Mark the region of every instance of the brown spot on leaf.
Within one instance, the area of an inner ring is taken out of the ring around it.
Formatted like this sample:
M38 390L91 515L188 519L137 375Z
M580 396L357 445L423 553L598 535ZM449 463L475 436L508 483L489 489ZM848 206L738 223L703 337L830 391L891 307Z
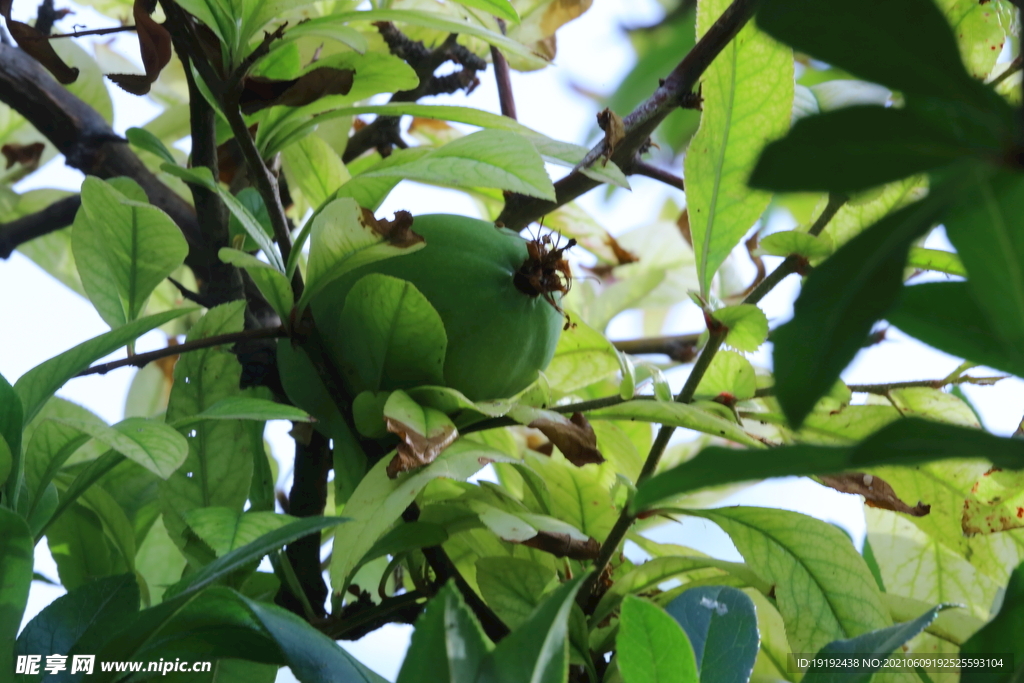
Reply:
M823 475L819 477L822 483L836 490L846 493L858 494L865 497L865 502L868 506L902 513L915 517L921 517L930 513L930 506L919 501L913 508L900 499L890 485L881 478L865 473L853 472L836 475Z
M37 167L42 154L45 148L45 144L41 142L37 142L25 145L14 143L9 143L0 147L0 151L6 159L6 169L10 169L16 164L21 164L26 167L26 170L32 170Z
M447 425L433 433L426 435L422 434L403 422L387 417L385 421L387 430L397 435L403 441L398 445L396 454L389 464L386 471L389 478L394 479L401 473L427 465L434 461L441 452L457 438L458 432L453 425Z
M691 248L693 247L693 242L689 218L688 215L688 210L683 210L676 222L677 227L679 228L680 232L684 239Z
M546 419L539 419L532 422L528 425L541 431L562 453L570 462L579 467L588 464L598 464L604 462L604 458L598 449L596 435L592 427L582 413L574 413L569 420L558 421Z

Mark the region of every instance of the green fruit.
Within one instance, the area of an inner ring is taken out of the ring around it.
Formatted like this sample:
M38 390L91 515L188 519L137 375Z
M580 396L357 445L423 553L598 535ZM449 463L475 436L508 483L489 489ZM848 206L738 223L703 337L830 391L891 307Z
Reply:
M426 247L412 253L378 261L356 269L333 283L312 301L311 308L318 328L328 341L359 332L341 327L340 318L348 294L359 279L375 272L411 282L438 312L448 337L443 370L445 384L475 401L510 397L531 384L552 359L564 321L563 314L557 306L565 287L566 268L559 249L550 250L549 243L525 240L515 233L480 220L454 215L423 215L415 218L411 229L425 239ZM418 383L413 377L386 377L379 386L352 386L354 392L407 388ZM332 344L331 353L344 373L348 361L338 344Z

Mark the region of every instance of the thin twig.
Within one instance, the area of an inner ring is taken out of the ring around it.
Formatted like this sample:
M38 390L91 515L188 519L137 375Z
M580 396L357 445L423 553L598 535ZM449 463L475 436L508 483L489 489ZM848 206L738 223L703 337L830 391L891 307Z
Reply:
M0 223L0 259L7 259L20 245L37 238L71 225L81 204L80 195L71 195L51 204L39 212L22 217L8 223Z
M760 282L748 296L744 299L744 303L757 303L782 280L790 275L798 272L809 267L805 258L797 255L790 255L770 274ZM834 193L829 195L828 202L822 213L807 233L817 237L824 229L848 199L848 197Z
M871 384L851 384L846 387L853 393L864 393L887 396L891 391L910 388L923 388L940 389L946 386L966 384L985 386L992 385L1010 376L994 376L984 377L960 376L960 377L929 380L918 380ZM758 388L755 392L755 397L775 396L775 386Z
M513 93L510 70L508 63L504 56L496 46L492 45L490 49L498 92L501 114L512 119L517 119L517 113ZM503 35L506 31L506 26L504 20L498 19L497 21Z
M634 174L648 177L675 188L681 191L685 191L684 181L681 177L644 161L638 160L633 163L628 172Z
M1024 55L1018 55L1009 65L1005 70L992 80L987 83L990 87L994 88L1014 74L1020 71L1024 65Z
M625 353L636 355L643 354L662 354L677 362L686 363L691 362L696 356L696 348L701 335L698 333L688 334L641 338L629 340L620 340L611 342L616 349Z
M88 30L62 34L55 34L48 36L49 39L68 38L75 38L96 35L105 35L122 32L133 31L137 28L133 25L128 26L112 27Z
M287 331L282 327L274 327L248 330L209 337L196 340L146 353L137 354L132 357L92 366L78 373L75 377L80 377L96 374L105 374L109 371L124 367L142 367L153 361L191 351L223 345L252 340L277 338L287 336Z
M621 167L628 167L638 153L648 142L650 136L662 121L680 106L692 92L704 71L751 18L759 0L735 0L718 19L669 75L654 94L623 119L626 134L617 143L609 158ZM510 196L497 221L514 230L518 230L599 185L599 181L594 180L583 174L581 170L575 170L555 183L556 199L552 201L519 195ZM586 167L600 158L608 156L603 139L586 156L579 166Z

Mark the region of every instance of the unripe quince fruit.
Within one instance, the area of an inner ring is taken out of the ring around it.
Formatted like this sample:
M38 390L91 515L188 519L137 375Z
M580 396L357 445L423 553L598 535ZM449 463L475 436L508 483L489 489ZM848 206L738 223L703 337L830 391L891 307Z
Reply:
M420 215L413 220L412 230L423 237L427 244L418 251L370 263L339 278L313 299L311 308L316 325L329 344L333 360L351 382L343 349L329 340L360 334L358 329L342 329L341 314L348 294L360 278L373 273L397 277L414 285L437 311L446 330L447 346L443 369L444 383L476 401L510 397L530 385L552 359L565 318L558 304L569 285L569 269L561 254L565 248L556 248L549 238L528 241L511 230L495 228L493 224L459 215ZM350 386L354 394L367 390L391 390L416 386L415 378L385 377L381 386Z

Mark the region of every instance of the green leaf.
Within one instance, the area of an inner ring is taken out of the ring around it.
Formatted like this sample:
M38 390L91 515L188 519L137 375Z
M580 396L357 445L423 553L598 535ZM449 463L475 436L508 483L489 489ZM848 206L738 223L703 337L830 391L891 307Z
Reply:
M28 598L32 578L34 541L24 520L13 511L5 508L0 508L0 666L7 672L14 671L14 656L15 643Z
M702 113L700 126L689 147L684 162L684 174L687 179L687 207L696 258L701 294L707 294L714 275L730 252L755 223L769 203L770 194L749 188L747 179L765 142L782 136L789 128L793 98L793 64L791 51L748 24L713 61L701 79ZM729 6L728 0L707 0L698 6L697 35L702 36Z
M255 454L264 452L262 436L264 424L257 420L206 420L182 429L189 441L189 453L184 463L165 481L160 483L160 500L168 533L184 549L184 515L190 510L200 507L225 507L240 511L248 498ZM165 417L169 424L201 414L224 398L240 396L241 365L226 345L192 351L180 357L174 368L174 380ZM186 342L242 330L245 301L236 301L212 308L190 329Z
M1013 373L1018 376L1024 376L1024 349L1016 345L1006 343L991 323L966 282L938 282L903 287L895 306L885 315L886 319L905 333L949 354Z
M885 465L898 465L910 467L941 459L986 458L998 466L1010 469L1024 468L1024 442L998 437L977 429L926 421L918 418L909 417L890 424L858 444L844 447L805 445L783 446L772 450L772 458L765 458L763 453L718 447L705 448L696 457L641 484L633 501L633 508L638 511L655 507L660 502L687 492L734 482L772 477L837 473L846 470L862 470Z
M570 525L585 535L597 539L605 539L618 517L618 511L609 493L614 481L614 474L609 470L594 466L577 467L561 456L544 456L528 452L525 457L526 463L546 484L550 497L550 515Z
M956 34L961 56L969 73L976 79L982 81L986 80L990 75L1009 32L1012 21L1012 7L1003 2L982 5L969 0L938 0L937 4L943 12Z
M520 19L519 15L514 6L507 0L458 0L459 4L478 9L518 25Z
M288 320L294 304L294 297L290 283L285 275L263 261L245 252L229 248L221 248L218 252L218 258L223 262L245 269L260 291L268 301L282 320Z
M791 425L798 427L820 398L831 388L841 372L861 348L875 321L882 317L898 296L908 252L912 242L938 219L950 189L938 187L925 200L902 209L880 221L851 240L809 275L795 304L793 319L773 332L775 373L778 399Z
M558 391L568 393L616 373L619 368L618 356L614 347L603 334L581 321L576 315L572 315L573 325L560 335L554 356L543 374L550 386Z
M311 416L303 410L284 404L269 400L239 395L235 395L221 399L195 416L177 419L172 424L176 429L188 425L207 420L253 420L257 421L284 420L302 422L312 422Z
M110 543L113 549L117 551L129 571L135 572L135 564L136 546L134 529L125 512L114 498L100 486L92 486L84 491L78 501L81 505L94 513L101 522L105 536Z
M68 381L95 361L109 354L145 333L169 321L196 310L195 308L172 310L140 319L84 342L28 371L16 382L15 387L24 408L23 420L27 424L38 412L49 397Z
M254 614L280 649L284 657L284 662L302 683L388 683L385 679L368 669L329 638L312 627L299 617L276 606L239 596Z
M310 254L307 270L307 284L298 306L303 307L329 284L358 267L394 256L412 253L424 247L425 242L411 238L401 241L405 244L392 244L378 224L350 197L339 197L320 209L307 223L311 232ZM296 262L294 256L289 263L290 274Z
M651 681L671 683L695 683L699 680L698 671L693 649L687 635L677 622L663 610L642 599L627 595L622 606L618 634L616 641L619 670L625 683L645 683Z
M676 402L668 403L660 401L634 400L606 408L589 411L585 415L591 420L640 420L693 430L721 437L755 448L763 448L764 444L747 433L737 424L690 405Z
M249 212L256 220L268 238L273 239L273 229L267 207L257 189L252 187L247 187L238 192L236 198ZM229 213L228 222L229 244L233 245L244 252L253 252L259 249L260 245L248 235L246 229L235 215Z
M16 651L18 655L42 655L59 654L68 655L96 652L106 643L112 634L119 630L139 612L139 588L133 574L121 574L86 584L58 598L47 606L28 623L18 639ZM20 681L30 683L43 680L44 672L34 676L25 675Z
M738 578L746 584L765 592L770 591L770 585L745 565L692 554L658 557L637 566L617 579L615 583L602 597L591 619L591 624L597 624L613 613L625 595L640 593L673 578L693 572L699 572L703 576L708 569L719 570L721 577L728 573ZM687 552L684 548L675 552Z
M129 142L136 147L155 155L168 163L177 165L177 163L173 156L160 139L151 132L143 128L133 127L127 129L125 135Z
M741 304L723 308L714 312L713 317L729 329L724 343L731 346L739 351L753 352L764 342L768 334L768 321L763 311L754 304Z
M161 210L149 204L128 198L111 184L94 177L87 177L82 187L82 205L76 217L72 233L72 247L83 286L100 315L112 327L119 327L141 316L151 292L171 273L182 264L188 252L188 245L178 226Z
M89 450L82 448L91 438L78 428L50 418L69 418L89 421L103 429L109 428L99 417L82 407L59 398L52 398L27 428L28 444L25 449L24 468L24 481L28 492L31 496L29 511L33 510L44 490L61 467L77 453L86 460L96 457L106 450L99 441L93 442L93 448Z
M865 655L883 660L894 653L927 628L937 617L940 611L955 606L951 605L939 605L914 620L889 627L872 631L850 639L835 641L826 645L817 655L825 657L832 655ZM880 667L866 670L862 667L853 670L817 668L808 671L802 679L808 683L866 683Z
M484 557L476 561L477 573L477 582L481 595L487 603L510 629L515 630L527 622L531 613L540 603L545 591L556 579L555 572L550 568L526 559L503 557Z
M185 520L194 533L208 545L218 557L255 541L295 520L293 517L272 512L250 512L241 513L225 508L209 507L191 510L186 515Z
M283 168L291 188L298 189L312 208L318 207L334 194L338 188L351 177L337 153L325 140L316 135L310 135L289 146L282 151Z
M752 599L738 589L726 586L700 586L685 591L665 606L665 611L678 622L688 636L702 683L744 683L750 679L760 644L757 615Z
M818 259L828 257L833 251L833 245L827 237L815 236L796 230L785 230L768 235L759 240L759 249L766 254L781 256L798 255L808 259Z
M717 524L728 533L749 566L766 581L774 585L777 606L785 622L790 644L796 652L815 652L832 640L850 637L890 625L891 621L869 569L844 532L828 523L791 511L748 507L733 507L714 510L689 510L686 514L705 518Z
M966 278L967 272L957 254L948 251L917 247L912 247L909 253L907 266L915 269L935 271Z
M916 174L938 169L970 156L986 158L999 154L999 140L988 141L976 136L950 134L947 122L936 123L913 108L897 109L874 106L855 106L803 119L796 123L787 138L768 144L750 177L751 186L779 191L810 191L849 192L867 189ZM964 114L960 126L967 127L971 122Z
M60 582L70 591L98 579L130 570L106 539L102 523L98 515L81 504L69 503L53 520L46 529L47 544L57 565Z
M216 560L184 578L177 584L168 589L165 598L187 595L200 590L241 568L294 541L327 528L336 526L349 520L341 517L309 517L295 520L266 533L240 547L234 547ZM261 516L256 523L245 522L243 531L241 521L238 528L246 536L262 528L270 528L264 524L266 518L262 516L269 513L255 513ZM235 535L235 540L227 539L228 543L234 546L236 540L243 540ZM209 531L223 539L219 532L211 527ZM205 525L213 520L213 516L202 519Z
M367 177L393 177L455 187L474 188L478 187L495 188L554 201L555 195L553 186L539 154L530 142L521 136L507 131L483 130L457 139L424 156L410 162L367 171L363 175Z
M500 642L494 651L482 660L478 683L520 683L527 680L533 683L563 683L568 675L568 619L577 592L585 576L581 576L558 587L536 608L524 624Z
M897 5L880 0L843 0L825 5L809 0L767 0L758 9L756 20L761 29L798 50L849 72L860 78L907 93L953 99L976 96L982 84L974 82L964 69L952 30L932 0L908 0Z
M344 507L351 522L337 529L335 533L335 548L345 548L345 552L334 553L331 565L331 579L336 591L341 591L362 559L401 515L413 498L433 479L440 477L462 481L481 469L484 458L501 462L508 461L507 457L471 441L460 440L448 447L429 466L399 476L395 479L388 478L386 471L390 458L384 457L366 474Z
M475 683L481 660L489 652L489 645L474 614L466 607L460 594L452 582L448 582L428 604L423 614L418 618L407 654L396 683L432 683L441 680L451 683Z
M184 461L188 453L188 443L184 437L171 427L161 422L142 418L129 418L111 427L93 421L54 417L50 420L75 429L95 439L144 467L162 479L167 479Z
M410 386L425 384L444 384L443 370L447 338L442 320L428 300L409 282L381 274L369 274L354 284L346 297L344 309L340 312L340 329L359 329L359 335L344 335L338 342L338 355L345 360L344 370L351 375L351 382L361 390L379 390L383 386L395 386L395 378L415 378L404 383Z
M972 180L970 186L943 218L947 233L968 272L968 285L981 308L986 314L992 329L998 333L1004 347L1019 348L1024 345L1024 176L1006 171L989 172L979 167L971 167L967 172Z
M8 478L12 473L11 485L6 488L8 499L16 503L21 482L23 465L22 442L23 427L27 422L23 416L23 404L15 388L0 373L0 475L0 487L4 486Z
M187 169L174 165L165 163L161 166L161 170L180 178L188 183L198 185L218 194L231 214L235 217L248 235L260 247L270 264L281 273L285 273L285 267L277 248L263 227L256 218L242 202L219 184L213 177L209 168L203 166Z
M721 350L716 353L701 380L694 397L706 399L714 399L724 392L739 400L753 398L756 391L756 377L754 368L746 358L738 353L726 350Z
M1017 677L1008 667L997 674L980 670L964 670L962 674L963 683L1002 683L1018 679L1022 660L1024 660L1024 641L1019 636L1024 628L1024 563L1013 571L1005 591L999 613L987 624L962 645L960 653L966 656L990 654L1012 654L1013 663L1017 670Z

